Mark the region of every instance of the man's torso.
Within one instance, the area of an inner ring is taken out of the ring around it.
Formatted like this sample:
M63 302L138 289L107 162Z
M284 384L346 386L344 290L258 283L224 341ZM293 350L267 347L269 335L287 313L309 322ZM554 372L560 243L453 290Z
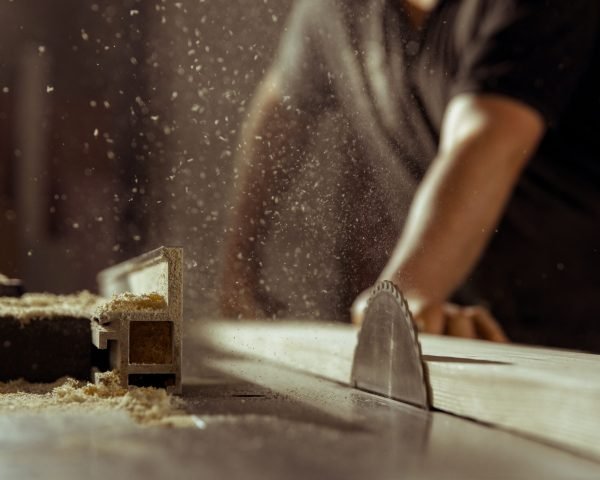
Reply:
M517 339L561 345L561 330L569 331L572 338L579 333L578 345L600 349L600 283L600 149L598 113L600 109L598 40L575 66L571 54L558 44L536 43L536 39L550 38L565 27L560 23L565 7L552 2L511 1L441 0L421 31L412 28L397 1L326 0L305 2L306 37L311 36L312 62L306 69L321 81L309 85L311 92L300 92L303 83L291 85L291 90L314 101L315 112L323 103L344 110L349 120L349 135L358 140L373 172L370 179L391 207L390 217L405 217L408 200L436 154L445 108L454 95L465 93L490 93L510 96L539 110L548 122L548 131L522 176L497 231L472 277L458 295L465 301L486 301ZM581 1L580 11L598 16L598 10ZM403 220L395 219L386 227L398 234ZM401 173L396 177L385 174L393 163ZM574 43L578 40L571 31L567 39ZM544 339L540 332L552 332ZM580 12L567 12L577 18Z

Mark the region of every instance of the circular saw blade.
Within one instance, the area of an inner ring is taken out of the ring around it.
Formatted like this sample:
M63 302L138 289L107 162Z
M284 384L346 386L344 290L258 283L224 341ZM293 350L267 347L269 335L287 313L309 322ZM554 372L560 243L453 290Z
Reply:
M376 284L367 305L364 321L359 334L352 370L352 381L355 387L417 406L425 409L429 408L429 397L424 365L417 330L405 298L392 282L386 280Z

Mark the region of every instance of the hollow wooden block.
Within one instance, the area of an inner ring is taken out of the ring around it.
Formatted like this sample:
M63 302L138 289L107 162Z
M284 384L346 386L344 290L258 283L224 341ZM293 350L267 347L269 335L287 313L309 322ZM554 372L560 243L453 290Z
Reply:
M163 247L100 272L98 279L101 296L108 297L128 292L138 295L158 293L164 297L167 306L157 310L129 310L105 312L92 321L92 342L98 349L108 349L110 367L118 370L122 385L151 386L165 388L172 393L181 393L181 381L183 269L182 271L183 252L181 248L173 247Z

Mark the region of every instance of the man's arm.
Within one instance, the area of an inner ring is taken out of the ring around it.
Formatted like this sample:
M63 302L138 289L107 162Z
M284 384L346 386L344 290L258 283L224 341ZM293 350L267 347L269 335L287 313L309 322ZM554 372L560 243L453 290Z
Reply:
M545 129L542 117L530 107L502 96L462 94L452 100L445 115L439 152L418 190L409 214L404 232L388 264L381 275L381 279L391 279L406 293L415 316L423 322L425 330L434 333L443 333L447 316L453 313L443 306L453 292L461 285L478 260L498 223L522 170L538 145ZM475 336L474 327L469 324L469 312L457 312L459 321L451 327L456 335ZM497 332L489 331L480 336L498 338Z
M293 176L297 173L303 159L309 124L307 114L287 104L281 92L277 72L274 70L266 76L254 99L248 119L243 129L240 146L237 156L235 176L235 198L231 208L232 216L226 239L223 274L220 292L220 302L222 314L250 318L264 316L270 308L260 297L263 290L259 284L262 261L259 255L266 236L277 213L277 204L288 189Z

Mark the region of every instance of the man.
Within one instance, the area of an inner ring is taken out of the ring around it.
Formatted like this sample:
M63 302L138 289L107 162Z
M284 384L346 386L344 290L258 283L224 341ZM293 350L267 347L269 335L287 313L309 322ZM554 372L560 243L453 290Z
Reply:
M594 0L564 2L533 0L307 0L297 4L276 62L260 88L243 138L238 180L239 189L224 276L223 307L227 313L250 317L264 314L265 303L259 286L260 244L270 226L269 212L288 188L300 166L306 138L316 134L317 117L330 109L343 112L353 155L359 157L358 194L368 199L376 193L395 208L351 216L344 253L352 296L379 278L393 280L406 294L417 321L425 331L503 341L507 337L481 303L489 306L512 340L600 351L600 146L599 3ZM354 317L360 321L364 295L355 302ZM377 254L365 247L370 242Z

